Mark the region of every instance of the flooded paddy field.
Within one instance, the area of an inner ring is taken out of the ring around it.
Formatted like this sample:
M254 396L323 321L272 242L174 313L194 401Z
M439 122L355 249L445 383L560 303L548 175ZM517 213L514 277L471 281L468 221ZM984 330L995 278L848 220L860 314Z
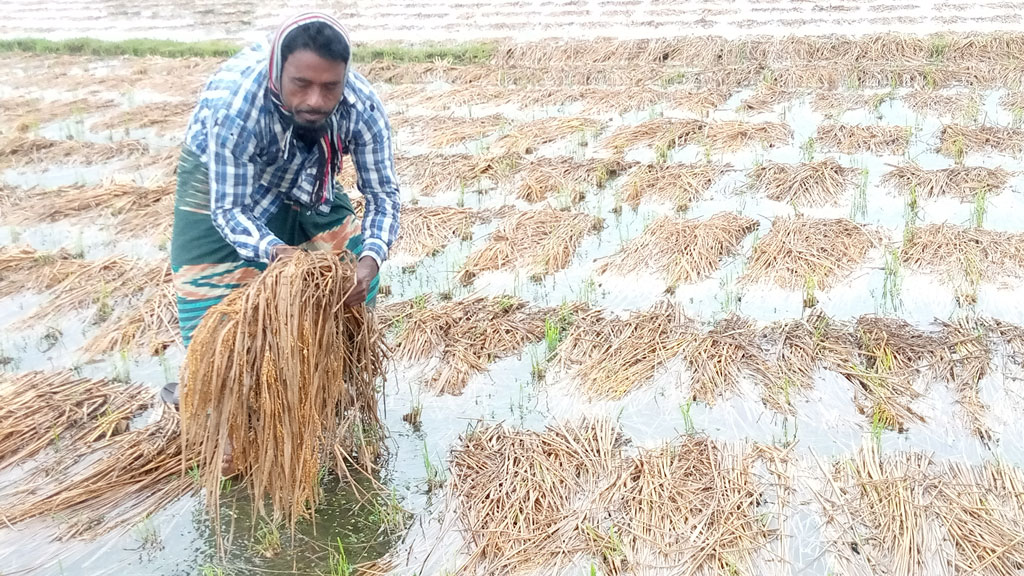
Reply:
M233 537L222 555L193 480L174 468L174 420L154 399L157 389L176 378L183 358L167 256L178 149L191 106L219 58L110 57L11 53L0 55L10 78L0 90L0 512L0 574L338 574L357 563L369 574L1024 574L1024 229L1024 86L1020 63L1024 34L967 33L922 36L683 37L640 40L490 42L437 58L383 57L355 64L378 88L390 115L403 200L402 231L382 274L387 289L377 308L393 352L382 391L387 436L379 474L350 483L327 477L315 522L300 522L296 534L250 517L244 486L223 486L220 528ZM78 500L76 477L95 478ZM353 173L341 177L359 207Z

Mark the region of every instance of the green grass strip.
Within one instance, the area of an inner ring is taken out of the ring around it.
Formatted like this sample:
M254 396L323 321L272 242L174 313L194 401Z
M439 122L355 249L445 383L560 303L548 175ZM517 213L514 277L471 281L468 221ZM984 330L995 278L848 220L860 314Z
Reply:
M120 56L158 56L172 58L193 57L225 58L235 54L243 47L239 44L221 41L184 42L152 39L131 39L119 41L109 41L90 38L75 38L63 40L51 40L39 38L0 39L0 53L17 52L36 54L67 54L109 57ZM487 42L449 44L440 43L420 44L380 44L356 45L353 50L353 57L356 62L388 61L398 63L420 63L438 60L450 61L454 64L466 64L489 61L497 45Z

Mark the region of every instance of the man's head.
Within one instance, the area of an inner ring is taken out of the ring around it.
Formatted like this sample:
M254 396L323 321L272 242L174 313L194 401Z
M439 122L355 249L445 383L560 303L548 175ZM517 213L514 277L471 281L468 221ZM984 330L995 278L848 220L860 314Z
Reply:
M344 91L347 67L350 57L350 48L346 38L337 29L322 21L312 21L292 29L282 40L280 56L282 64L279 88L282 103L292 114L297 135L316 137L326 129L325 122L341 100Z

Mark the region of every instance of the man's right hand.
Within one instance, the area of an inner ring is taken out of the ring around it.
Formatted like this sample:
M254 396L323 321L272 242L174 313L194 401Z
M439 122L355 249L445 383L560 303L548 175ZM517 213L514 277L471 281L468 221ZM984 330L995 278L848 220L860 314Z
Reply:
M283 244L275 247L273 261L275 262L281 259L285 259L292 256L299 251L299 249L289 245Z

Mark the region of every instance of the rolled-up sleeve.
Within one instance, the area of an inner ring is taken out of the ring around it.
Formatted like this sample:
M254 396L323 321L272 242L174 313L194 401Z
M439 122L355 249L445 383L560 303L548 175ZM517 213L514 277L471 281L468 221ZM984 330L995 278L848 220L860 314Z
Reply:
M368 103L362 120L354 127L350 154L356 170L358 188L365 198L364 218L362 223L363 247L361 256L368 255L374 258L379 264L383 263L399 231L400 209L400 196L399 183L394 164L394 157L389 120L379 100L374 97L372 103Z
M276 246L283 244L254 213L253 200L256 185L256 170L252 160L255 153L256 141L250 129L236 119L226 114L222 114L211 122L209 138L210 207L213 224L226 241L230 243L244 260L270 262Z

